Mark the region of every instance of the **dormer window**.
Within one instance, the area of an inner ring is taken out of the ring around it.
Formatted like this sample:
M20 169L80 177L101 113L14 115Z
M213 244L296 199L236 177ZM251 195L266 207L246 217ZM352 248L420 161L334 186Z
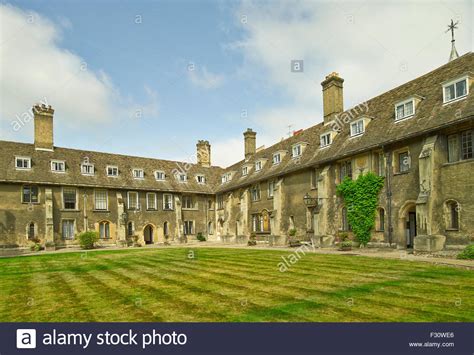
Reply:
M320 137L320 148L328 146L332 143L331 138L331 132L327 132L329 133L322 134Z
M81 165L81 173L84 175L90 175L90 176L94 175L94 165L89 163L84 163L82 164Z
M132 171L132 175L134 179L143 179L144 177L144 170L142 169L133 169Z
M52 160L51 163L51 171L54 172L65 172L65 161L57 160Z
M232 176L230 172L223 174L221 178L221 180L223 184L228 182L231 181Z
M468 77L463 78L454 80L443 85L443 102L446 103L459 99L468 95L469 92Z
M106 169L107 176L112 177L117 177L119 172L118 173L118 168L117 166L113 166L109 165Z
M276 153L274 154L273 155L273 164L276 165L280 163L281 161L281 153Z
M154 176L155 174L155 179L158 181L164 181L165 179L165 173L162 171L155 171Z
M206 180L205 182L205 176L203 175L196 175L196 181L200 184L205 184Z
M15 157L15 168L18 170L27 170L31 169L31 158L29 157Z
M350 129L351 131L350 133L351 137L357 136L363 134L365 130L364 120L362 119L360 119L356 121L351 123Z
M297 144L292 147L292 156L293 158L301 156L302 152L302 149L301 144Z
M244 176L248 175L248 167L246 166L242 168L242 176Z
M262 161L257 161L255 164L255 171L260 171L262 168Z
M184 173L180 173L176 175L177 178L179 182L187 182L187 175Z
M400 120L413 116L415 112L415 107L413 98L409 100L399 103L395 105L395 121Z

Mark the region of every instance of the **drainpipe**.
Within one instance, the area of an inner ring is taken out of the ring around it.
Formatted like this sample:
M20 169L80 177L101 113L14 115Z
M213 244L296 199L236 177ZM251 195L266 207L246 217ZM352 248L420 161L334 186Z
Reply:
M88 193L84 192L83 197L84 215L84 231L87 232L88 230L88 224L87 207L87 194Z
M392 178L391 174L392 168L391 170L392 162L392 155L390 152L386 152L386 165L385 169L386 173L385 172L386 178L386 188L387 206L388 228L388 239L391 247L393 236L392 213L392 193L391 178Z

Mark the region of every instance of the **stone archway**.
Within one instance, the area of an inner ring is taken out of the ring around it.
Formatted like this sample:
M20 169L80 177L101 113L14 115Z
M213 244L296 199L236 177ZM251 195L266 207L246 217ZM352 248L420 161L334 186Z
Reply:
M397 239L399 245L405 248L412 248L414 244L414 239L417 234L416 207L416 201L412 200L407 200L402 206L399 210L398 216Z
M153 225L149 224L147 224L144 228L143 232L144 240L145 244L153 244L154 242L154 229Z

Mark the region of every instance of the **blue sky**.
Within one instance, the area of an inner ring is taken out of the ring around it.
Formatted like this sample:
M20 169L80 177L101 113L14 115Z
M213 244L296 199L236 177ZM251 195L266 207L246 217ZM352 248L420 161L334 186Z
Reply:
M386 4L381 2L344 3L277 1L127 1L123 2L101 1L15 1L1 4L0 63L1 86L0 139L30 142L34 139L31 121L18 131L12 130L12 122L29 110L33 103L44 100L55 108L55 145L168 159L192 160L197 139L208 139L213 147L213 163L226 166L244 157L242 132L249 126L258 131L257 143L269 145L286 136L288 131L311 126L322 120L321 82L328 73L336 70L345 80L345 103L347 108L446 63L450 48L450 36L444 32L451 17L461 22L456 44L461 54L472 49L472 6L471 2ZM304 73L290 73L291 59L304 59ZM419 13L430 13L420 22Z

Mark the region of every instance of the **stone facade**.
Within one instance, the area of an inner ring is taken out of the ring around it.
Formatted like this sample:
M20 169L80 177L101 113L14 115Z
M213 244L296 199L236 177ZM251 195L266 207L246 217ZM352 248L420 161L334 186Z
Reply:
M244 159L225 169L211 165L211 147L208 141L198 141L196 147L197 163L175 162L53 147L53 108L35 105L35 145L0 141L0 246L27 246L34 238L64 246L77 243L73 237L84 230L98 230L103 237L102 244L125 245L132 243L155 244L167 241L183 242L201 233L211 240L244 244L253 232L260 241L275 245L288 244L290 231L295 230L297 239L307 239L321 247L332 246L341 231L351 234L347 219L347 208L335 189L345 175L354 178L371 171L386 178L380 195L371 245L411 248L429 252L459 247L472 241L474 233L474 178L473 174L474 104L472 93L474 55L469 53L425 75L347 110L343 110L343 80L334 72L322 82L324 114L322 122L265 149L257 149L257 133L249 129L244 132ZM51 172L52 161L65 162L64 172ZM448 90L452 81L458 86L452 99ZM108 175L110 166L117 169L116 176ZM16 159L29 159L29 165ZM85 174L82 165L90 165Z

